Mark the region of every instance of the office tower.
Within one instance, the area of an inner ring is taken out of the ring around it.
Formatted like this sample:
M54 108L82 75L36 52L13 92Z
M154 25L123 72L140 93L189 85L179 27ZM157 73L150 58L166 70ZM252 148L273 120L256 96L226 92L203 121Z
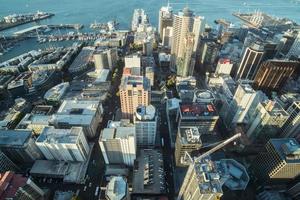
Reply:
M201 31L205 29L201 28L204 26L203 19L203 18L195 16L193 12L188 8L187 7L182 10L184 11L178 13L174 15L173 26L173 36L171 52L172 58L172 62L171 62L173 69L176 65L177 66L178 74L178 75L182 75L180 73L184 71L188 71L192 72L193 70L180 69L185 66L184 65L178 66L177 65L177 61L178 59L180 64L185 57L185 60L189 60L191 59L184 56L190 56L196 53L198 49L197 49L199 41L199 38L202 33ZM190 46L193 46L192 54L190 52L186 53L187 50L190 51ZM194 35L193 44L191 44L191 37L192 33ZM189 67L193 68L195 67L191 65ZM193 74L188 74L191 75Z
M153 147L155 146L155 142L157 130L157 122L158 118L157 116L155 107L153 105L150 105L146 106L137 106L134 118L134 122L136 130L136 138L137 146L140 147Z
M127 75L131 75L140 76L141 74L141 64L142 60L140 55L138 54L134 54L126 56L125 57L125 61L124 74Z
M199 55L198 60L199 64L206 66L206 68L204 69L202 69L202 71L205 70L205 72L210 71L212 71L212 69L214 65L216 60L219 53L219 44L217 44L215 40L207 39L208 40L203 39L202 41L201 39L201 44L200 49L201 55Z
M55 128L62 129L70 129L74 126L78 126L82 127L86 137L91 138L95 137L97 133L96 131L98 126L102 119L103 110L102 105L99 101L93 100L79 100L76 99L72 100L65 100L58 109L57 113L53 115L49 123L49 124L54 126Z
M300 32L298 32L297 36L296 36L294 41L288 52L286 56L289 57L293 56L297 58L299 57L300 53Z
M36 144L44 155L46 159L50 160L65 161L75 161L82 162L87 160L90 149L83 131L82 127L73 127L70 129L56 129L53 127L47 127L43 129L43 130L40 136L36 139Z
M20 169L7 157L4 153L0 151L0 173L2 173L8 171L15 171Z
M197 89L196 84L196 80L194 76L184 77L178 77L177 75L176 80L176 89L178 93L178 95L181 101L184 102L188 103L193 102L194 94L195 90Z
M36 160L40 159L44 159L42 154L36 145L34 140L33 140L31 131L15 130L0 130L0 150L14 163L18 166L30 165L31 164Z
M289 117L284 125L281 130L281 135L282 137L291 138L295 138L299 139L300 125L300 103L298 100L297 102L293 102L293 103L287 110L288 115L289 113Z
M146 106L150 104L151 94L151 88L150 83L148 79L142 76L126 76L122 78L120 86L120 93L121 109L123 118L129 119L133 119L133 116L138 106L142 105Z
M168 27L172 27L173 21L173 13L172 9L169 5L161 7L160 11L159 12L159 18L158 27L159 35L161 39L165 36L164 35L163 31Z
M195 42L195 35L192 33L187 33L187 35L184 40L184 46L185 50L184 55L182 58L178 58L177 61L177 75L183 77L192 76L194 71L195 61L195 53L193 49Z
M222 186L225 185L228 189L233 191L238 190L245 190L247 186L250 179L246 170L244 166L232 159L224 159L217 161L213 161L209 159L199 162L195 163L191 174L185 176L185 184L182 185L177 200L204 200L221 199L223 193Z
M296 61L280 60L270 60L263 62L260 66L258 71L254 79L254 87L258 89L262 89L270 91L276 90L280 90L281 88L284 84L294 73L300 66L300 63Z
M149 24L149 20L148 16L144 10L142 9L135 9L134 12L132 20L131 29L133 31L137 31L138 27L141 25L145 25Z
M34 183L31 179L15 173L10 171L7 171L7 172L0 174L0 199L6 199L27 200L42 200L46 198L45 196L45 192Z
M216 69L215 74L223 74L230 75L231 71L233 67L233 64L230 59L225 58L223 59L219 59Z
M250 115L249 123L246 129L246 133L252 142L253 141L257 140L258 141L266 141L271 138L276 137L280 129L284 124L290 115L275 101L267 100L269 101L260 102L252 114L251 112Z
M241 79L246 79L253 80L257 72L262 59L264 54L263 46L259 43L255 43L248 47L247 47L243 55L239 65L238 68L235 78L236 80Z
M289 179L290 180L296 178L300 173L300 145L295 139L291 138L281 138L279 139L270 139L265 146L265 151L259 153L259 154L253 162L253 166L252 166L257 174L256 178L257 177L265 181L273 181L285 179Z
M217 122L219 118L219 116L213 104L211 103L180 103L179 113L177 119L178 123L178 127L192 126L196 126L201 134L208 134L213 132L215 128Z
M152 56L153 50L153 44L152 40L148 39L144 40L142 47L143 45L143 55L146 56Z
M268 99L266 95L263 92L259 91L255 91L247 82L239 81L238 86L235 93L233 98L230 103L228 107L228 109L224 110L225 116L223 117L223 121L224 121L227 127L233 127L238 124L247 123L248 123L250 115L251 114L253 113L259 103L263 101Z
M136 136L135 125L131 124L129 120L120 120L122 121L109 122L107 128L103 129L99 139L100 148L106 164L124 164L128 166L133 166L134 161L136 158Z
M154 87L154 78L155 80L154 68L152 67L146 67L145 72L145 77L149 80L151 88L153 85Z
M163 35L161 36L162 38L162 46L166 48L170 49L172 45L173 29L173 27L169 26L163 29Z
M182 126L178 128L178 131L176 139L175 150L175 156L176 166L179 167L183 167L187 166L185 162L184 164L184 157L186 152L190 154L195 151L200 149L202 145L201 139L200 138L200 134L198 128L193 126L188 127L184 127Z
M106 190L105 195L107 200L127 200L131 199L129 197L128 185L127 182L125 178L121 176L114 176L110 178L109 182L106 187Z
M100 71L103 69L108 69L112 70L115 66L118 59L118 52L117 48L108 48L110 49L104 48L98 48L94 53L93 58L94 56L94 62L96 71Z

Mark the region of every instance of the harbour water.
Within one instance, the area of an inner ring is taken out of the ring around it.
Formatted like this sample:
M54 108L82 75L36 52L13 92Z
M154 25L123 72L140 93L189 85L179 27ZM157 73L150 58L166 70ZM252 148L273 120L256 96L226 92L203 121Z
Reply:
M38 22L41 24L70 24L79 23L86 26L80 31L87 31L91 23L96 22L106 22L113 19L117 20L120 24L120 29L129 29L133 10L136 8L142 8L146 10L150 17L150 21L153 25L157 25L158 19L158 12L160 7L167 4L167 0L58 0L0 0L0 17L15 13L23 13L36 12L37 10L54 13L55 17ZM290 18L300 24L300 0L214 0L188 0L190 7L198 14L206 17L208 24L212 26L215 19L223 18L237 24L239 20L232 16L232 12L252 12L255 10L260 10L274 16ZM27 51L30 49L35 49L49 46L51 44L37 44L34 40L22 41L21 44L2 56L0 56L0 62ZM16 31L35 25L36 23L22 25L5 31L0 32L0 35L7 35ZM185 6L187 0L170 0L171 4L175 11L180 9Z

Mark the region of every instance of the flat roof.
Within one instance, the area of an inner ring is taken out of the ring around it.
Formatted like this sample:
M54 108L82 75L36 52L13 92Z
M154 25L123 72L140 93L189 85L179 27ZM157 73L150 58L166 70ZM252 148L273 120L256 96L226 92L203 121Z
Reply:
M90 125L94 117L93 115L87 115L69 114L54 114L51 119L51 121L55 122L66 123L73 125Z
M31 131L23 130L0 130L0 145L1 147L10 146L22 146L31 138L32 134L32 132Z
M57 114L61 114L80 115L94 115L96 112L98 108L100 102L99 101L85 100L64 100L57 112Z
M127 188L128 186L126 181L123 177L119 176L115 176L113 177L112 177L107 186L106 195L110 200L121 200L126 197L127 193Z
M57 129L53 127L45 127L42 132L37 139L36 142L45 143L55 143L68 144L72 144L77 143L78 137L79 139L80 134L84 134L83 133L82 127L73 127L70 129Z
M180 105L180 110L182 117L207 117L218 116L215 106L211 103L179 103Z
M136 87L138 85L142 85L144 90L150 90L151 88L150 81L146 78L142 76L127 76L123 77L121 81L120 88L126 89L127 85L133 85L131 86Z
M197 144L201 145L202 144L200 136L201 136L197 127L192 127L193 126L189 127L181 127L180 126L179 131L181 138L181 143L184 144Z
M270 139L269 141L275 149L279 156L288 163L299 163L300 161L300 146L296 139L292 138L279 138L277 139Z

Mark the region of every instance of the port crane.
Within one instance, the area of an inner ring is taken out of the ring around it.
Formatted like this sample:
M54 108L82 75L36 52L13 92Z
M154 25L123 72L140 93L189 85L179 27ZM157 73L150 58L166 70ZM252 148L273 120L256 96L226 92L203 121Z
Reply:
M189 154L190 153L185 152L185 154L186 162L189 163L189 166L186 174L182 185L180 189L179 194L177 198L177 200L181 200L186 187L187 187L188 183L190 178L189 178L192 174L194 169L195 163L201 162L201 161L212 153L224 147L228 144L232 142L241 137L241 133L238 133L223 141L219 144L201 155L193 159Z

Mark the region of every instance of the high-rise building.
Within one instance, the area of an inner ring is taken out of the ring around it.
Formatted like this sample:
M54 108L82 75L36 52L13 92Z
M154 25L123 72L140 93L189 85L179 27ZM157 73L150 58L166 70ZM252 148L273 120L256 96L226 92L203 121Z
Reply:
M275 101L274 101L269 100L264 102L258 103L258 105L254 111L253 113L250 113L250 117L246 132L247 136L253 141L256 140L263 141L267 141L268 139L276 137L280 129L284 124L290 115Z
M131 199L129 197L128 184L125 178L121 176L112 176L110 180L106 187L106 191L105 195L107 200L127 200Z
M0 130L0 150L14 163L18 166L22 167L27 164L29 165L33 163L34 161L39 159L43 159L43 155L42 154L36 145L34 140L32 137L32 133L31 131L21 130Z
M158 118L157 116L155 107L153 105L150 105L146 106L137 106L134 118L134 122L136 130L136 138L137 146L140 147L154 147L155 143L156 136L157 130L157 122Z
M174 15L173 26L173 36L171 52L172 57L172 61L171 63L173 68L177 67L178 75L181 75L181 72L186 71L193 72L193 70L184 70L180 68L185 67L187 65L180 65L183 59L188 60L192 59L186 56L191 56L197 52L199 42L199 38L202 33L204 29L203 17L198 17L194 15L193 11L192 11L187 7L182 10L184 11L178 13ZM189 67L194 68L193 64L188 66ZM179 66L177 66L177 62L179 59ZM191 35L193 35L194 39L191 39ZM193 46L192 51L189 47ZM186 51L190 51L187 54ZM188 74L191 75L193 74Z
M285 179L293 179L297 177L300 173L300 145L295 139L291 138L282 138L278 139L270 139L268 143L267 143L265 147L265 151L261 152L254 161L252 166L257 174L257 176L264 181L273 181Z
M63 101L56 114L53 115L49 123L49 124L54 126L55 128L62 129L70 129L74 126L78 126L82 127L86 137L91 138L95 137L97 133L96 130L98 126L102 119L103 110L102 105L99 101L95 100L79 100L76 99L72 100L67 100Z
M31 179L15 173L10 171L7 171L7 172L0 174L0 199L6 200L10 199L23 200L41 200L46 199L46 193L34 183Z
M145 72L145 76L150 82L151 87L154 86L155 75L154 72L154 67L146 67Z
M279 90L284 84L294 73L300 66L300 63L296 61L282 60L270 60L263 62L260 66L254 79L254 87L258 89L262 89L271 91L275 90Z
M224 185L230 190L244 190L247 186L250 179L246 170L244 166L232 159L224 159L217 161L212 161L209 159L199 162L195 163L191 173L186 175L183 183L180 189L179 194L177 200L187 200L185 199L194 200L205 200L220 199L223 194L222 186Z
M75 161L82 162L87 160L90 149L83 131L82 127L73 127L70 129L56 129L53 127L46 127L38 138L37 137L36 143L39 148L44 155L46 159L51 160L66 161Z
M213 67L216 61L219 51L219 45L215 40L209 39L202 39L201 42L200 49L201 55L199 55L198 60L202 66L206 66L205 71L205 72L213 70L211 68Z
M152 56L153 50L153 43L151 39L148 39L144 40L142 47L143 45L143 55L146 56Z
M291 47L290 48L288 54L287 52L287 57L293 56L298 57L299 57L300 53L300 32L298 32L297 36L296 36L294 41Z
M288 115L289 113L289 117L284 125L281 130L281 135L282 137L291 138L297 138L299 141L300 137L299 135L300 129L300 103L298 100L297 102L293 102L293 103L287 110Z
M235 78L236 80L241 79L246 79L253 80L258 70L260 64L263 58L264 52L263 46L259 43L255 43L249 47L247 47L243 55L239 65L237 71Z
M133 31L137 31L137 29L138 29L140 25L144 25L149 24L149 20L148 16L144 10L142 9L135 9L134 12L131 25L131 30Z
M95 51L93 56L94 60L95 68L97 71L101 71L103 69L108 69L112 70L115 66L118 59L118 57L117 48L111 48L109 49L98 49Z
M117 122L111 121L109 122L107 127L102 132L99 139L100 148L106 164L124 164L128 166L133 166L134 161L136 158L136 135L135 126L128 121L130 120L122 120Z
M142 60L140 55L138 54L134 54L126 56L125 57L125 62L124 73L127 75L131 75L140 76L141 74L141 66Z
M161 39L164 37L163 30L167 28L168 27L172 27L173 21L173 13L172 9L169 5L161 7L160 11L159 12L159 18L158 27L159 35Z
M223 120L227 127L233 127L238 124L248 123L250 115L251 114L253 113L259 103L269 98L262 92L260 91L256 91L252 88L248 82L240 81L239 80L239 84L237 88L233 98L230 103L227 109L222 111L222 113L225 113Z
M175 156L176 166L181 167L187 166L186 165L186 164L183 160L186 152L190 154L194 151L198 150L201 148L202 144L199 131L197 127L193 127L192 126L188 127L179 127L178 130L175 147Z
M183 77L192 76L194 71L195 61L195 52L193 49L195 42L195 35L192 33L187 33L187 35L184 40L184 46L185 50L184 55L185 56L177 58L177 75Z
M0 151L0 173L2 173L8 171L14 171L18 170L18 168L4 153Z
M146 106L150 104L151 90L151 88L150 83L148 79L142 76L123 76L120 87L120 93L121 109L123 118L129 119L133 119L133 116L138 106L142 105Z
M179 113L177 119L178 123L178 127L194 126L198 128L200 134L208 134L213 132L215 128L217 122L219 118L219 116L216 110L214 105L211 103L180 103Z
M229 60L231 59L219 59L216 69L215 74L223 74L230 75L231 71L233 67L233 63Z
M170 49L172 45L173 29L173 27L169 26L163 29L163 35L161 36L162 38L162 46L166 48L169 48Z

